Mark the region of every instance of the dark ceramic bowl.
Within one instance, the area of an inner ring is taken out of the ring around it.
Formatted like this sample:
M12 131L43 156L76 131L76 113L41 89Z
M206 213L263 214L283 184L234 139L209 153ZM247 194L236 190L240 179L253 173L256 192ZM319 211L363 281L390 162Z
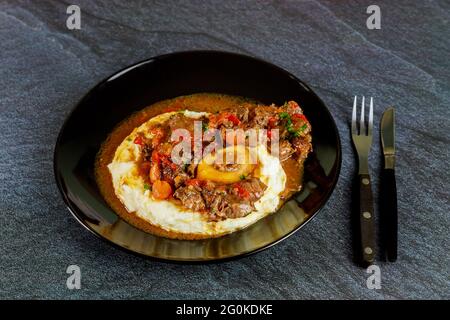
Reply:
M74 109L63 126L57 140L54 157L54 169L58 187L70 211L83 226L97 236L123 249L149 257L173 261L196 262L230 259L261 251L287 238L313 218L326 203L337 182L341 163L341 149L339 136L334 120L325 105L307 85L288 72L270 63L251 57L233 53L213 51L193 51L174 53L155 57L133 65L118 72L100 83L89 92ZM313 143L314 153L310 155L305 165L304 188L289 201L277 212L264 218L248 228L220 238L192 241L166 239L146 233L128 224L117 215L102 198L94 178L94 160L101 144L118 123L134 112L161 100L201 92L219 93L249 97L264 103L281 104L288 100L295 100L301 105L313 128Z

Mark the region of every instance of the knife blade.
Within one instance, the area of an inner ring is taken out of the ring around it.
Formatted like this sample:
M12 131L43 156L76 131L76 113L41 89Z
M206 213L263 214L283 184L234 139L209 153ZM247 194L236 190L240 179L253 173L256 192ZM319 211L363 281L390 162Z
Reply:
M395 173L395 112L393 107L389 107L383 114L380 127L381 127L380 133L384 159L384 167L381 174L380 211L383 244L385 255L388 261L394 262L397 260L398 224L397 199L397 195Z

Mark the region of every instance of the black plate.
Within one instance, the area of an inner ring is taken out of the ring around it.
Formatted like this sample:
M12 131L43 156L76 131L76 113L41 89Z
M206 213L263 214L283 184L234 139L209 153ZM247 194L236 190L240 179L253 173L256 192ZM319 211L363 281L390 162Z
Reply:
M287 71L267 62L251 57L233 53L213 51L189 51L158 56L133 65L120 71L103 81L91 90L74 109L63 126L57 140L54 158L54 169L58 187L70 211L81 224L96 235L121 248L146 256L165 260L197 262L228 259L257 252L269 247L286 238L312 219L325 204L337 183L341 162L341 149L339 136L334 120L325 105L309 87ZM132 113L158 101L179 96L202 92L222 93L252 98L265 103L281 104L288 100L295 100L301 105L313 128L313 144L314 152L308 159L305 166L304 189L289 201L277 212L263 219L246 229L220 238L194 241L171 240L146 233L126 223L106 204L99 191L94 178L94 159L101 144L117 124Z

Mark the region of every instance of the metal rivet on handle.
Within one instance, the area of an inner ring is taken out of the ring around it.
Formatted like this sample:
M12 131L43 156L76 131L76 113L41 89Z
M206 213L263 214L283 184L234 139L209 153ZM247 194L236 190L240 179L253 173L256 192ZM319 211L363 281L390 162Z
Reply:
M365 178L364 179L363 177L362 182L364 185L368 185L369 183L369 179Z
M364 250L365 253L369 255L373 253L373 252L372 248L368 247L367 246Z
M366 211L367 212L363 212L363 217L367 219L370 219L371 217L371 213Z

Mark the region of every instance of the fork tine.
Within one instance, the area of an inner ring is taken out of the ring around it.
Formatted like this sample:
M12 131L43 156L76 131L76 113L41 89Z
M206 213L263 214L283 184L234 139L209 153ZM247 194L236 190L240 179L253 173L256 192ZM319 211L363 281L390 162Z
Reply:
M358 134L357 129L356 121L357 117L357 113L356 109L357 105L357 97L355 94L354 100L352 116L352 122L351 124L352 134Z
M363 95L362 100L361 108L360 125L360 135L365 135L366 133L364 121L365 111L365 98Z
M369 136L372 135L373 123L373 97L371 97L370 102L369 116L368 125L368 134Z

